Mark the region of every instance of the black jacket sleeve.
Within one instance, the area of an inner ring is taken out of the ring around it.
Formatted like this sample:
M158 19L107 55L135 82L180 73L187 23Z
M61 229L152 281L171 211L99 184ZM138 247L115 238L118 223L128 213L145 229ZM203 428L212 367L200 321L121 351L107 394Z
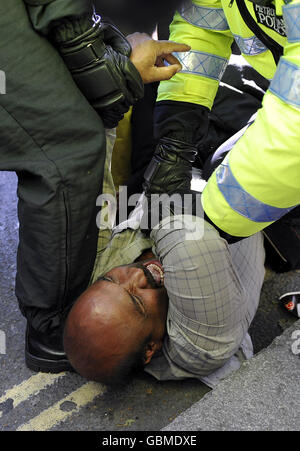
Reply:
M28 14L34 29L38 32L47 37L59 42L63 42L73 39L90 29L93 23L92 19L94 11L92 0L23 0L27 8Z
M186 102L172 101L162 101L156 103L154 114L154 134L156 139L169 138L184 142L196 148L197 150L196 166L202 168L210 150L203 145L207 136L209 124L209 109L203 106Z

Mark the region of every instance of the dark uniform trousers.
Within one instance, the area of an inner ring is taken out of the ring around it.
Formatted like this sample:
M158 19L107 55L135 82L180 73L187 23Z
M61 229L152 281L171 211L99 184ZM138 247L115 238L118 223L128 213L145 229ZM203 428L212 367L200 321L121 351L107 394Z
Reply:
M97 237L96 216L96 198L101 193L105 155L105 136L102 121L77 88L57 51L48 40L33 30L23 1L9 0L0 3L0 70L6 73L6 94L0 94L0 170L15 171L18 177L18 213L20 226L17 262L16 295L22 312L32 327L41 332L50 332L59 327L68 308L87 286L93 266L96 250Z

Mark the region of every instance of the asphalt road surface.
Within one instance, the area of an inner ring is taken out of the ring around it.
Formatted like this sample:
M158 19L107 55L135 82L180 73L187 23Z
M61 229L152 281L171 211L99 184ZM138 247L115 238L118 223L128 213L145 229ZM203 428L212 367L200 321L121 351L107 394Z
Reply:
M31 372L24 364L24 338L26 321L20 314L14 292L14 281L16 270L16 255L18 236L16 177L14 173L0 172L0 343L0 431L32 430L97 431L157 431L166 426L176 417L201 398L210 389L196 380L159 382L146 374L139 375L124 389L112 390L100 384L88 382L75 373L63 373L55 375ZM268 271L261 297L260 307L250 330L256 352L270 344L272 340L294 321L293 317L282 311L277 302L277 297L284 292L300 287L300 273L295 272L279 275Z

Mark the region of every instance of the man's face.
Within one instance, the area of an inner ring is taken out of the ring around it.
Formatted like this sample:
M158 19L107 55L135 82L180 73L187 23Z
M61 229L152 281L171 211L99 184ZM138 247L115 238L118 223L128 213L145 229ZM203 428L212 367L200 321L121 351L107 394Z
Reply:
M152 260L115 267L98 280L97 285L103 308L108 312L109 320L111 326L107 338L107 344L108 348L112 348L113 337L116 338L116 334L120 334L118 341L118 350L120 355L125 355L134 349L138 343L142 343L147 337L151 336L158 349L162 346L164 336L166 332L166 323L168 303L168 299L167 292L164 286L164 272L160 263L156 260Z
M95 375L101 373L101 379L112 372L117 365L127 356L136 351L145 343L147 343L144 359L144 364L149 363L152 357L162 346L166 330L166 323L168 304L167 292L164 286L163 269L159 262L152 259L138 263L116 267L109 271L82 294L71 310L66 323L65 334L65 344L70 362L79 373L88 378L95 379Z
M164 287L164 271L159 261L152 259L147 261L115 267L100 278L102 294L106 293L118 299L121 309L121 303L128 312L133 307L143 317L148 320L154 318L157 320L165 319L167 310L167 293Z

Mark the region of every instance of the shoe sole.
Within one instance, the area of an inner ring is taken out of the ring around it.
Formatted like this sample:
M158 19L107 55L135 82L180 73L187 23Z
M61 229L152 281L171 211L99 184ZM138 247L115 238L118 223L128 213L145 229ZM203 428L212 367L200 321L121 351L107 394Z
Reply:
M75 372L75 371L70 364L71 363L67 360L55 361L46 359L38 358L26 351L25 354L25 362L27 367L32 370L36 372L51 373L58 373L66 371Z
M281 300L285 297L289 295L299 295L300 293L300 291L296 291L294 292L289 292L285 293L278 298L278 300Z

